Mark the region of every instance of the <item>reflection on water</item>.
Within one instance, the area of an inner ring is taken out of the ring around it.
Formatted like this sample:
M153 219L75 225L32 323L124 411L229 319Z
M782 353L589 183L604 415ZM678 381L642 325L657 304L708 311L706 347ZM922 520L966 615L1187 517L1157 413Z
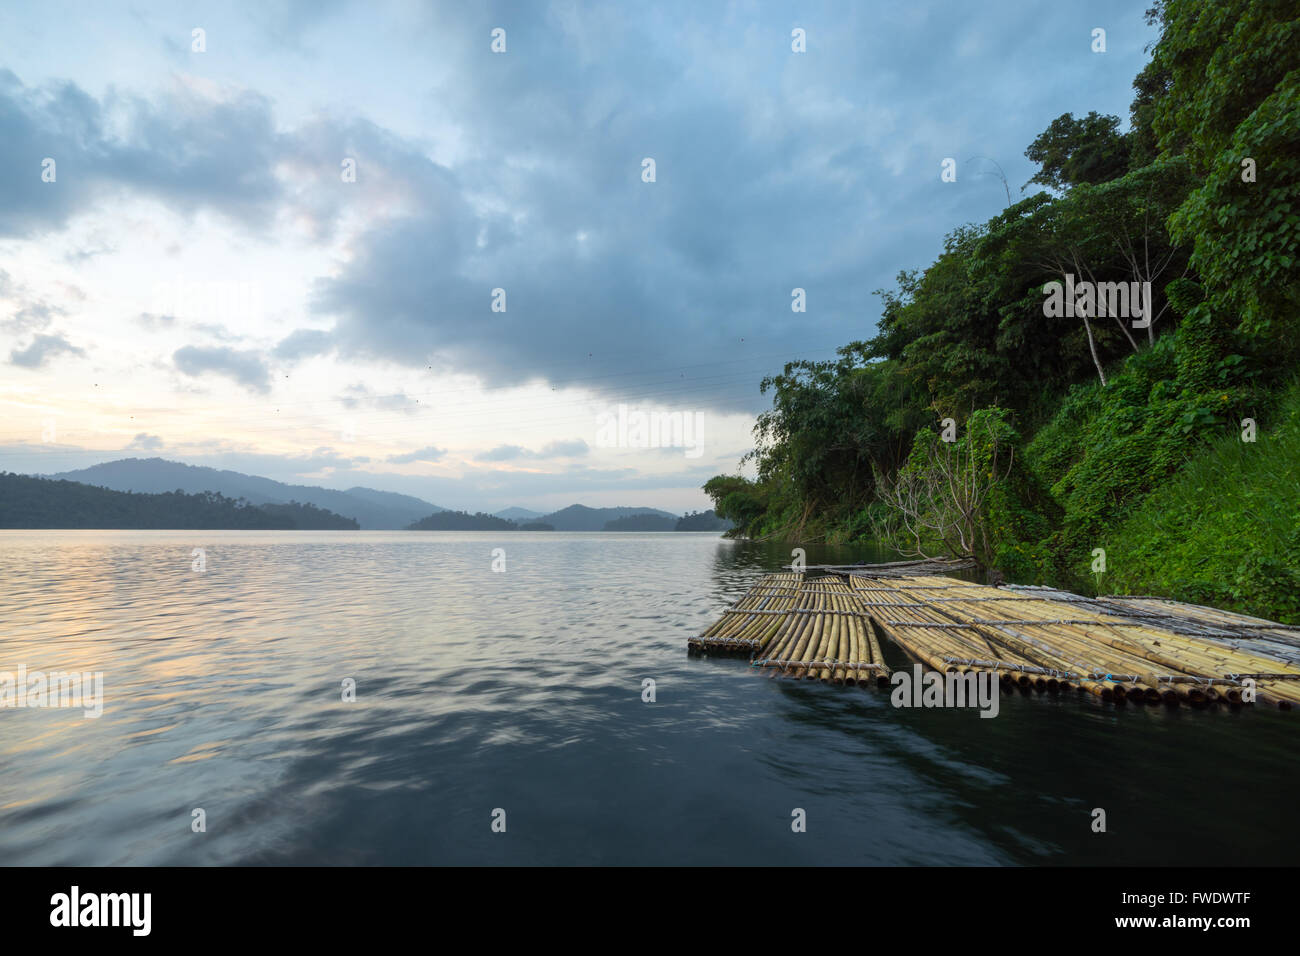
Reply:
M209 532L0 532L0 669L103 671L107 703L98 721L61 709L0 709L0 860L7 864L426 863L1290 863L1300 845L1290 808L1300 718L1269 712L1216 713L1114 708L1087 698L1004 697L997 719L978 719L977 712L891 708L887 693L766 679L740 661L687 658L684 645L761 574L791 560L788 546L732 542L704 534ZM886 555L808 547L810 562L885 559ZM1093 807L1107 810L1108 834L1090 832ZM807 810L807 833L791 833L792 809ZM507 833L491 832L493 808L507 810ZM190 570L193 547L206 548L206 572ZM206 811L207 833L191 832L193 809ZM656 702L641 702L642 679L656 680ZM506 549L506 573L490 570L497 547ZM340 699L347 678L356 680L356 702Z

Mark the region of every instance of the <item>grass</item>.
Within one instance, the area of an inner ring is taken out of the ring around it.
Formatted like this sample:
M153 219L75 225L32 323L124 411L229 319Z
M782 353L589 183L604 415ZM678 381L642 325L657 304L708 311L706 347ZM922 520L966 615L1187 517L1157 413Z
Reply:
M1244 442L1237 431L1194 455L1169 481L1145 498L1136 512L1105 536L1107 574L1093 577L1100 592L1160 595L1292 623L1300 623L1300 385L1293 385L1268 421L1260 420L1255 443Z

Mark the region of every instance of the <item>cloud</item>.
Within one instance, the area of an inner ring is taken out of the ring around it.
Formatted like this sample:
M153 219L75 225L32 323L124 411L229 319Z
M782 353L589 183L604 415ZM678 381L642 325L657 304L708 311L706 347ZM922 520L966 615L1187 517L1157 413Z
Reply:
M0 236L28 237L65 226L69 219L123 188L190 213L205 207L250 226L267 224L283 191L274 173L280 148L268 99L247 91L234 91L221 98L204 96L181 84L156 101L113 92L100 101L70 81L31 89L9 70L0 69L0 167L12 172L0 179ZM41 179L46 159L53 160L53 182Z
M228 329L219 323L193 323L190 327L201 334L220 341L238 341L241 337Z
M537 457L543 458L569 458L585 456L589 453L590 449L585 440L578 439L570 441L554 441L545 445Z
M227 347L207 347L185 346L174 352L173 358L176 368L183 373L192 376L198 376L210 372L227 377L256 392L265 393L270 391L270 371L257 352L250 350L238 350Z
M475 456L475 461L492 462L508 461L528 456L528 450L518 445L500 445L486 452L481 453Z
M287 44L296 57L290 71L242 70L215 52L199 66L178 51L172 88L134 93L108 83L92 57L74 82L28 85L0 70L0 169L0 237L28 237L59 229L103 200L144 198L191 215L208 211L267 240L267 271L302 261L271 243L285 223L317 240L339 239L337 260L317 267L306 308L316 320L282 338L269 357L288 363L323 355L472 374L490 388L536 382L587 388L613 401L679 400L690 408L750 412L767 404L756 383L790 358L832 358L834 346L871 335L878 306L872 290L892 287L898 269L925 266L941 248L944 232L1001 211L1003 188L967 157L992 156L1016 183L1033 174L1024 146L1087 89L1089 107L1124 114L1150 32L1131 3L1094 0L1096 22L1114 22L1112 53L1089 55L1072 4L1041 9L1023 0L958 9L924 1L888 9L840 2L801 9L809 53L791 54L789 13L760 3L720 8L684 2L601 9L561 3L514 5L508 10L510 54L493 57L484 40L503 15L501 6L416 5L378 59L362 18L288 0L249 9L240 22L260 56ZM356 98L339 98L329 64L355 44L357 55L384 66L346 79ZM950 155L961 163L958 183L940 183L938 163ZM260 391L270 376L246 356L244 382ZM340 183L339 157L357 159L357 182ZM95 232L74 242L72 256L99 253ZM57 183L40 182L40 160L57 159ZM806 289L808 312L791 313L791 289ZM656 182L640 178L645 157L656 160ZM506 312L490 310L496 288L506 290ZM268 85L252 92L222 85L223 80ZM142 66L136 82L157 83L158 71ZM957 51L952 57L916 57L917 49ZM300 112L323 102L345 115ZM30 312L24 334L44 331Z
M690 41L691 28L666 32L655 14L567 16L555 7L518 13L517 31L529 37L529 56L498 57L486 75L477 49L450 43L446 107L467 140L469 159L449 169L422 155L397 157L388 174L409 179L418 202L404 217L378 223L361 237L338 273L317 281L313 310L336 319L335 339L343 355L474 372L490 387L517 385L540 378L556 385L581 384L614 398L665 387L665 375L701 365L700 356L746 359L741 341L760 339L768 356L799 357L811 347L829 349L859 334L875 288L891 285L901 244L926 257L939 247L942 227L908 218L881 223L881 199L892 196L897 208L930 207L937 177L928 176L930 158L890 92L858 76L857 51L823 30L816 69L788 53L789 28L775 13L737 38L739 53ZM756 365L748 375L678 381L696 406L750 409L763 402L755 385L765 369ZM646 92L646 80L688 65L690 78ZM891 172L898 151L927 160L901 175ZM807 288L809 311L791 313L791 291ZM642 159L657 161L656 182L642 182ZM505 289L506 311L491 311L492 289ZM838 93L831 77L843 69L853 94ZM853 27L868 25L850 10L836 14ZM757 91L749 79L760 64L765 84ZM753 34L765 31L771 47L760 47Z
M484 462L501 462L524 459L539 460L580 457L589 454L590 448L584 440L578 439L570 441L554 441L549 443L539 451L533 451L518 445L500 445L488 451L476 455L474 460Z
M327 353L332 349L331 335L326 331L311 329L297 329L281 340L274 349L273 354L278 359L294 361Z
M389 456L385 461L396 464L407 464L415 462L435 462L441 459L447 454L447 450L438 448L433 445L419 450L404 454Z
M414 414L420 400L402 392L379 394L363 384L354 384L347 387L339 398L340 403L350 409L366 407L390 411L401 411Z
M48 360L60 354L86 355L84 350L71 344L61 335L53 335L37 334L30 345L24 349L14 349L9 356L12 364L28 368L38 368L44 366Z
M7 318L0 322L0 330L15 334L24 334L43 331L48 328L55 317L66 316L66 309L50 304L44 299L31 295L26 286L13 280L7 271L0 269L0 299L8 299L17 302L16 306Z
M0 329L19 334L41 331L49 327L54 317L66 315L66 311L58 307L42 302L29 302L14 311L9 318L0 323Z
M165 442L158 436L142 432L136 435L124 450L141 451L157 451L164 447Z

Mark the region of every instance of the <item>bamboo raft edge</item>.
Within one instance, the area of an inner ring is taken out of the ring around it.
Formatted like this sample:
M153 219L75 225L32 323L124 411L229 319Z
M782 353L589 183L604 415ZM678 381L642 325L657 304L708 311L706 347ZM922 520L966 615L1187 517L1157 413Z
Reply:
M1196 614L1170 611L1164 605L1178 605L1163 598L1086 598L1054 588L1012 585L993 587L946 576L956 563L896 562L889 565L815 565L799 571L787 569L762 577L707 630L687 642L691 654L745 654L754 668L771 676L853 685L888 685L889 672L877 632L915 661L941 672L992 672L1006 685L1051 692L1076 689L1110 702L1242 705L1242 692L1252 686L1258 701L1287 711L1300 704L1300 660L1259 652L1292 627L1189 604ZM1160 612L1147 613L1121 601L1160 601ZM1061 616L1057 610L1064 601L1077 616Z

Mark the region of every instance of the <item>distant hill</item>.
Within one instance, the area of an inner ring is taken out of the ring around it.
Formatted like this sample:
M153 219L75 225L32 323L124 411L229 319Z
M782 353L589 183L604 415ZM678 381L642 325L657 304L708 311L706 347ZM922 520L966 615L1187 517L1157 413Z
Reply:
M525 522L518 525L518 530L523 531L552 531L556 530L553 526L542 522Z
M296 503L274 504L263 507L212 492L189 494L175 491L160 493L130 493L69 481L0 473L0 528L59 529L220 529L287 530L317 528L357 529L357 522L311 506Z
M542 522L552 525L558 531L603 531L607 522L634 515L656 515L672 518L675 522L678 516L658 509L624 507L592 508L576 504L540 518Z
M674 531L679 520L674 517L647 513L626 516L607 521L602 530L610 532L669 532Z
M518 522L543 518L543 513L519 507L511 507L494 513L498 517Z
M409 525L407 530L499 530L510 531L519 530L515 522L480 512L472 515L461 511L443 510L423 518Z
M255 504L301 502L356 520L362 529L401 529L433 512L443 511L441 507L411 496L361 487L355 487L342 491L315 486L292 485L261 477L200 466L192 466L159 458L143 459L130 458L112 461L82 469L48 476L121 491L155 493L179 490L190 493L212 491L229 498L243 498Z

